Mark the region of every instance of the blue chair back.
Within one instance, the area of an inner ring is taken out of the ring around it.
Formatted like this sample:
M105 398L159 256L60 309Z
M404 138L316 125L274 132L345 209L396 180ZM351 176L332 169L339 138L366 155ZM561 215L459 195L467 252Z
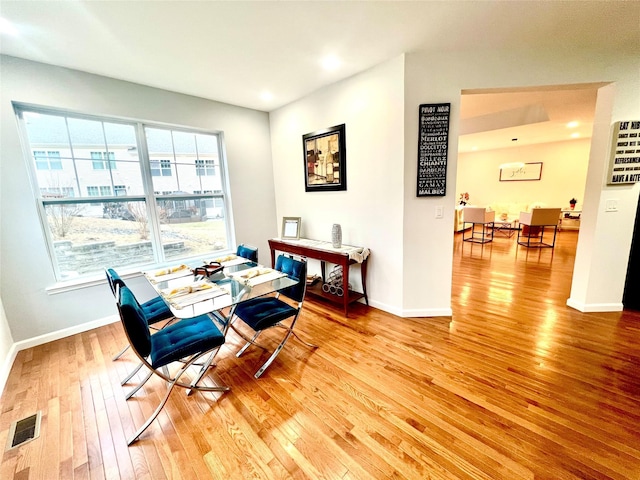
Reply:
M247 246L247 245L242 244L237 247L236 255L244 258L248 259L253 262L257 262L258 258L258 249L254 247Z
M126 285L118 274L117 274L113 268L109 268L105 270L107 279L110 287L114 296L116 295L116 287L118 286L122 287Z
M305 261L294 259L281 254L276 260L275 269L287 274L291 278L298 280L297 284L279 291L280 293L297 302L302 302L304 298L306 289L306 278L307 266Z
M147 357L151 352L151 338L148 323L142 310L133 294L129 288L125 286L117 287L119 299L118 300L118 306L123 326L129 339L131 345L141 357Z

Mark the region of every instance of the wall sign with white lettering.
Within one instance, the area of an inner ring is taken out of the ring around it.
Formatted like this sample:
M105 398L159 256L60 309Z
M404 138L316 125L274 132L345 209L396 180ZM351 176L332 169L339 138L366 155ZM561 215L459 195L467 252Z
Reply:
M607 185L632 184L640 182L640 121L619 121L614 124L614 128L612 140L611 158L607 180Z
M419 109L418 158L417 181L417 196L446 196L446 172L448 153L448 135L451 103L442 103L440 104L420 104Z

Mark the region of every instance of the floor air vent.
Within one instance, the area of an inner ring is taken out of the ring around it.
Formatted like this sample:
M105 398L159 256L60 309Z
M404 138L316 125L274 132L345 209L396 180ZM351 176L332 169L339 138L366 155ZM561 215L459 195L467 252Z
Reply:
M9 434L6 451L7 450L14 448L30 441L38 437L40 433L41 413L39 410L36 414L17 421L17 422L12 423Z

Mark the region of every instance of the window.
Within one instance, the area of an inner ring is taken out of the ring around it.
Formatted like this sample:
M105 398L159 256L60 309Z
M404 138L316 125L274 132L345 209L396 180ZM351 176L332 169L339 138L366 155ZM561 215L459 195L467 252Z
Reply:
M117 268L150 268L152 264L194 258L199 260L229 246L229 233L233 229L228 214L228 196L223 178L227 173L219 134L180 128L171 128L133 121L67 113L62 111L15 104L16 113L25 133L24 143L29 154L27 158L38 203L47 242L57 279L62 280L76 277L102 275L105 266Z
M215 175L215 166L213 160L196 160L196 175L200 176L209 175Z
M60 151L33 151L33 153L37 170L62 170L62 164L60 158Z
M93 170L105 170L109 168L114 169L116 168L115 157L114 152L91 152L90 154L93 161Z
M42 197L53 197L57 198L74 197L75 195L73 188L69 187L49 187L45 188L40 188L40 192Z
M152 176L172 176L171 160L151 160L151 170Z
M102 196L111 196L112 194L111 186L87 186L87 195L91 197Z

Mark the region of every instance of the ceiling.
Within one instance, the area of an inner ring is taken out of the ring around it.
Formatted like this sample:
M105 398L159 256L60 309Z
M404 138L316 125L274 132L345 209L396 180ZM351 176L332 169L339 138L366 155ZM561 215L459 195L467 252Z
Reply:
M592 133L597 91L603 84L581 84L554 88L520 89L511 89L495 92L463 91L461 99L460 132L458 150L462 153L477 151L490 150L577 139L590 138Z
M79 70L254 109L270 112L329 84L351 76L404 53L420 51L439 52L501 50L587 49L598 53L618 49L640 56L640 2L594 1L364 1L360 2L342 1L197 1L48 1L0 0L0 14L15 30L1 35L0 53ZM462 119L518 109L540 110L540 105L548 112L547 133L539 121L534 136L549 139L563 121L582 120L585 135L593 115L595 87L559 90L553 93L512 92L507 96L474 92L463 99ZM523 145L528 137L519 133L520 126L497 138L495 129L480 146L480 133L470 134L460 148L491 148L510 135ZM333 70L322 69L321 62L328 54L339 58L339 67ZM262 98L264 91L273 95L269 101Z

